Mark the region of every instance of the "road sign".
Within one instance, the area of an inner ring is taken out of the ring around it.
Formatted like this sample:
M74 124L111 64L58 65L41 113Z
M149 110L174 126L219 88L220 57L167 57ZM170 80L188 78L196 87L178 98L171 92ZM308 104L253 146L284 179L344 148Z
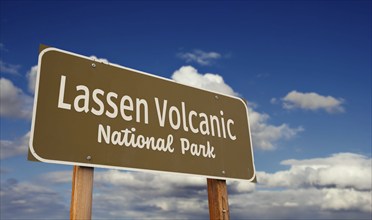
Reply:
M213 178L254 180L255 172L246 103L242 99L184 85L150 74L54 48L46 48L40 52L30 144L30 151L37 160L50 163L135 170L146 170L198 175Z

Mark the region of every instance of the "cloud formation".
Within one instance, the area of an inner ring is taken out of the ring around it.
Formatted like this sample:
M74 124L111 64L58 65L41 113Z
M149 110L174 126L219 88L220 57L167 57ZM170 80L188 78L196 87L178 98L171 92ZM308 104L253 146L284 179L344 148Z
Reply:
M182 66L181 68L175 71L171 77L174 80L179 83L199 88L201 88L233 96L238 96L238 93L234 92L232 88L224 82L223 78L219 75L217 74L208 73L204 74L199 73L198 70L191 66Z
M3 159L20 155L26 155L26 154L28 151L28 146L30 135L30 131L23 136L18 139L12 141L8 140L0 140L0 151L1 149L0 159Z
M33 98L23 93L21 89L17 87L9 80L5 78L0 78L0 117L11 117L16 118L31 119L32 114L32 110Z
M92 55L89 57L93 60L94 60L104 63L108 64L110 62L105 58L98 58L97 56L93 55Z
M266 150L272 150L276 149L275 144L278 141L282 139L289 139L295 136L300 132L303 131L303 127L293 128L286 124L282 124L278 126L272 125L268 123L269 115L255 111L253 108L249 108L249 117L251 129L253 144L254 147L259 149ZM206 89L217 92L233 96L239 96L239 94L232 89L228 84L226 84L221 76L217 74L208 73L204 74L199 73L194 67L190 66L184 66L174 72L172 76L172 79L179 83L184 84L195 87Z
M5 73L7 73L13 75L20 75L19 72L19 70L21 66L19 65L17 65L6 63L1 60L0 61L0 72ZM3 48L2 46L1 48Z
M282 139L289 139L294 137L300 132L304 130L302 127L292 128L288 125L284 123L278 126L272 125L268 123L270 116L264 113L260 113L256 111L252 108L249 108L249 116L251 131L252 136L253 146L258 148L262 150L275 150L276 148L275 143Z
M229 196L231 219L298 219L299 215L303 219L370 219L371 207L371 192L359 191L351 189L323 188L325 189L308 188L306 189L259 189L252 193Z
M260 182L268 187L273 187L302 188L314 187L317 188L336 188L360 190L360 191L367 190L371 190L371 184L372 178L371 174L372 170L372 159L362 155L350 153L338 153L325 158L318 158L303 160L294 160L294 159L282 161L281 164L290 166L289 170L279 171L273 174L262 172L259 175Z
M207 52L200 50L194 50L191 52L179 53L178 56L179 57L184 60L188 63L195 62L201 65L207 66L205 65L211 65L213 62L214 61L220 58L221 58L221 54L220 54L216 52Z
M316 111L317 110L324 110L329 113L335 113L344 112L344 109L342 105L344 102L344 100L340 98L338 99L331 96L323 96L313 92L309 93L303 93L296 90L289 92L286 96L282 98L283 104L283 108L288 109L294 109L298 108L306 110Z
M303 206L308 207L313 206L323 212L329 211L336 216L339 211L347 211L351 213L354 211L369 214L372 210L372 190L372 181L371 174L372 170L371 166L372 158L363 155L351 153L338 153L324 158L316 158L300 160L291 159L280 162L283 165L290 165L289 169L272 173L258 172L259 185L263 191L258 193L266 192L272 189L282 188L282 190L275 192L271 192L273 195L273 201L277 200L276 195L283 198L281 206L285 206L284 200L291 201L292 206ZM341 216L331 218L350 218L350 217Z
M208 218L208 208L206 188L206 178L169 174L162 174L143 172L130 172L115 170L105 170L103 171L96 171L94 175L94 184L95 188L93 198L93 217L105 219L112 218L123 218L146 219L162 218L175 219L192 219L192 216ZM43 182L52 183L62 183L71 184L71 171L60 171L44 174L42 177Z
M28 80L28 85L29 93L30 91L33 95L35 91L36 80L38 68L38 65L34 65L36 66L32 66L30 70L28 71L26 75Z
M258 184L241 181L227 181L229 196L231 219L296 219L300 216L307 219L368 219L371 212L371 158L363 155L351 153L338 153L322 158L313 158L300 160L290 159L282 161L281 164L289 167L283 170L272 173L258 172ZM163 174L143 172L130 172L114 170L97 170L94 175L93 218L120 218L124 217L142 219L150 218L179 219L201 219L208 218L207 184L205 178L172 174ZM47 184L71 184L71 171L50 172L42 176L42 180Z
M37 184L33 182L20 182L15 179L7 179L6 181L2 181L0 191L1 204L0 219L68 219L69 213L69 206L64 202L63 193L57 191L39 183Z

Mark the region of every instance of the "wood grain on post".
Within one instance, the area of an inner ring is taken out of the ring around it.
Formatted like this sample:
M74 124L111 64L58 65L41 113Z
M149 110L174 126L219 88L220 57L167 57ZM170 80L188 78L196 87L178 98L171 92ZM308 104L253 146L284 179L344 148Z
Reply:
M229 208L228 201L228 196L227 191L226 180L210 179L208 177L207 181L208 189L208 199L209 207L210 219L213 220L229 220L230 218Z
M93 180L94 168L90 167L74 166L73 171L72 188L72 192L70 212L70 220L84 220L91 219L92 207Z

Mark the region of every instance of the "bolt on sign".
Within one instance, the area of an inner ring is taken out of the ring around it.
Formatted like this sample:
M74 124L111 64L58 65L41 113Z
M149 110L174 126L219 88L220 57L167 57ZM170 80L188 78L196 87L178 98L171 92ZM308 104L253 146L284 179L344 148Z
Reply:
M39 55L34 107L30 145L30 152L39 162L134 170L147 170L198 175L210 178L229 179L238 179L254 181L255 171L246 103L242 99L184 85L150 74L54 48L44 48Z

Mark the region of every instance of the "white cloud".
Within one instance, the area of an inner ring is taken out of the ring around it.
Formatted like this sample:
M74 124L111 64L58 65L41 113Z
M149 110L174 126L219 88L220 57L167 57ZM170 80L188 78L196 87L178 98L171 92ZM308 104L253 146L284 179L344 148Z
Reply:
M72 168L71 171L59 171L49 172L42 175L41 178L44 181L46 181L53 184L70 183L72 179Z
M94 172L94 186L95 188L93 198L93 217L105 219L110 218L121 218L125 217L139 219L152 219L161 217L167 219L189 219L193 216L207 217L208 214L206 186L207 183L205 178L181 175L169 174L163 174L143 172L130 172L115 170L100 170ZM71 171L60 171L58 172L52 172L42 175L43 182L55 184L56 183L62 183L71 184Z
M101 186L109 184L111 186L136 190L148 188L151 189L156 189L156 193L167 194L171 194L174 192L174 188L202 188L206 187L206 179L202 177L198 177L189 175L167 174L161 174L149 172L139 172L125 171L110 169L112 170L95 171L94 177L95 185ZM44 181L55 184L66 183L71 183L72 173L71 171L56 171L43 174L41 177ZM238 193L247 193L255 191L255 184L247 181L227 181L231 193L235 194Z
M227 184L229 189L229 193L230 195L235 194L250 193L255 191L256 189L256 184L251 182L245 181L227 181Z
M283 104L283 108L290 109L301 108L299 109L311 110L313 111L321 109L326 111L330 113L344 112L344 108L342 106L344 100L340 98L338 99L331 96L323 96L313 92L309 93L306 93L298 92L294 90L294 91L289 92L286 96L282 98Z
M323 188L335 187L338 188L352 188L358 190L371 190L372 178L371 174L372 170L372 159L361 155L350 153L338 153L326 158L316 158L305 160L284 160L281 164L290 166L289 170L279 171L273 174L269 174L261 171L258 175L259 181L267 187L277 187L300 188L312 187Z
M253 108L249 108L249 117L252 135L253 145L256 148L264 150L275 150L275 142L276 142L282 139L289 139L295 136L300 132L303 131L303 127L292 128L288 125L284 124L277 126L268 124L269 115L262 113L256 112ZM226 84L221 76L217 74L208 73L204 74L199 73L194 67L190 66L184 66L177 70L172 74L172 79L179 83L185 84L191 86L206 89L217 92L233 96L239 96L239 94L232 89L228 84Z
M324 190L324 194L321 207L323 209L339 211L340 210L359 210L365 212L372 212L371 203L371 192L357 191L353 189L328 189Z
M114 171L105 171L95 174L95 186L94 203L95 217L102 218L119 218L124 215L131 218L148 219L156 218L160 216L165 219L195 219L208 218L207 186L205 178L193 183L192 178L175 175ZM353 213L351 218L366 217L370 212L371 196L370 191L362 191L346 188L293 188L289 187L279 190L274 186L270 187L260 182L260 176L258 176L259 183L256 187L254 184L242 181L228 181L230 212L233 219L279 218L286 219L296 218L300 215L305 218L320 219L328 218L337 219L343 217L344 213L338 212L341 210Z
M193 62L195 62L201 65L211 65L213 61L218 59L222 57L221 56L219 53L215 52L207 52L200 50L194 50L193 52L179 53L178 55L180 58L184 60L188 63Z
M289 159L281 163L285 165L290 165L289 169L269 174L258 171L258 184L241 181L227 181L228 185L230 214L232 219L296 219L300 216L305 219L370 219L371 207L371 158L361 155L349 153L339 153L323 158L315 158L300 160ZM94 176L93 218L104 219L116 218L149 219L208 219L208 205L207 182L205 178L180 175L142 172L132 172L96 169ZM46 173L41 176L40 186L33 188L26 188L26 183L9 191L6 198L11 198L2 211L9 215L9 210L14 210L14 206L20 209L13 216L17 217L21 213L26 213L25 208L34 209L37 214L50 206L44 203L44 208L34 201L32 197L24 196L23 192L41 192L41 201L47 201L44 196L46 192L51 193L52 198L59 194L46 188L44 192L42 187L59 184L65 186L70 190L72 170ZM342 162L351 166L342 167L344 173L351 174L342 176L342 182L337 178L327 178L331 175L337 176L334 171L342 166ZM354 174L358 169L362 170L363 174ZM69 206L69 201L65 201L62 206ZM7 193L6 188L2 186L2 193ZM26 206L16 206L20 204L29 204ZM314 169L313 174L307 170ZM29 217L38 216L31 213ZM52 207L57 203L50 203ZM69 215L66 209L64 214ZM64 194L70 195L70 191ZM15 205L7 205L11 202Z
M272 150L276 149L275 143L282 139L289 139L294 137L300 132L304 130L302 127L295 128L291 128L288 124L282 124L278 126L268 124L269 116L268 114L256 112L253 108L249 108L249 119L251 130L253 145L255 147L262 150Z
M190 66L183 66L178 70L176 70L173 74L171 78L176 81L176 82L195 87L206 89L217 92L225 94L234 96L238 96L238 93L234 92L232 88L224 82L223 78L220 75L216 74L209 73L203 74L199 73L194 67Z
M1 60L0 61L0 72L5 73L11 74L14 75L20 75L19 72L19 70L21 66L19 65L17 65L6 63Z
M369 219L371 211L371 192L357 191L350 189L318 189L314 188L298 189L277 189L273 188L268 190L259 189L252 193L244 194L237 194L233 196L229 196L231 219L298 219L299 215L303 219Z
M248 218L271 218L288 219L297 218L300 214L302 218L323 219L355 219L368 218L372 210L371 177L371 158L362 155L350 153L338 153L328 157L299 160L293 159L282 161L282 165L290 165L289 169L280 171L270 174L263 172L257 172L258 183L256 186L256 190L250 193L237 194L229 197L231 213L235 213L236 216L251 216Z
M69 205L63 201L66 193L56 191L48 186L41 183L29 182L20 182L15 179L10 179L1 182L0 195L1 200L0 207L1 205L0 219L67 219L69 215Z
M116 185L132 187L139 187L139 188L147 186L149 184L146 182L152 182L150 187L159 188L164 188L164 190L169 190L173 187L170 186L178 186L182 187L186 185L188 186L199 187L205 185L205 179L198 177L193 177L181 175L165 174L157 175L152 173L138 172L123 172L116 170L110 170L110 171L100 173L100 174L96 175L95 180L102 183L109 183L113 185Z
M19 118L30 119L32 115L32 108L33 98L23 93L23 91L14 85L10 80L1 77L0 82L0 117L10 117Z
M36 81L38 69L38 65L36 65L32 67L31 68L27 73L28 85L29 93L30 91L33 95L35 91L35 89Z
M108 64L109 62L107 59L103 58L99 58L94 55L93 55L89 57L93 60L94 60Z
M0 159L3 159L20 155L26 155L26 154L28 150L28 146L30 135L30 131L23 136L18 139L12 141L8 140L0 140L0 150L1 154L0 155Z

